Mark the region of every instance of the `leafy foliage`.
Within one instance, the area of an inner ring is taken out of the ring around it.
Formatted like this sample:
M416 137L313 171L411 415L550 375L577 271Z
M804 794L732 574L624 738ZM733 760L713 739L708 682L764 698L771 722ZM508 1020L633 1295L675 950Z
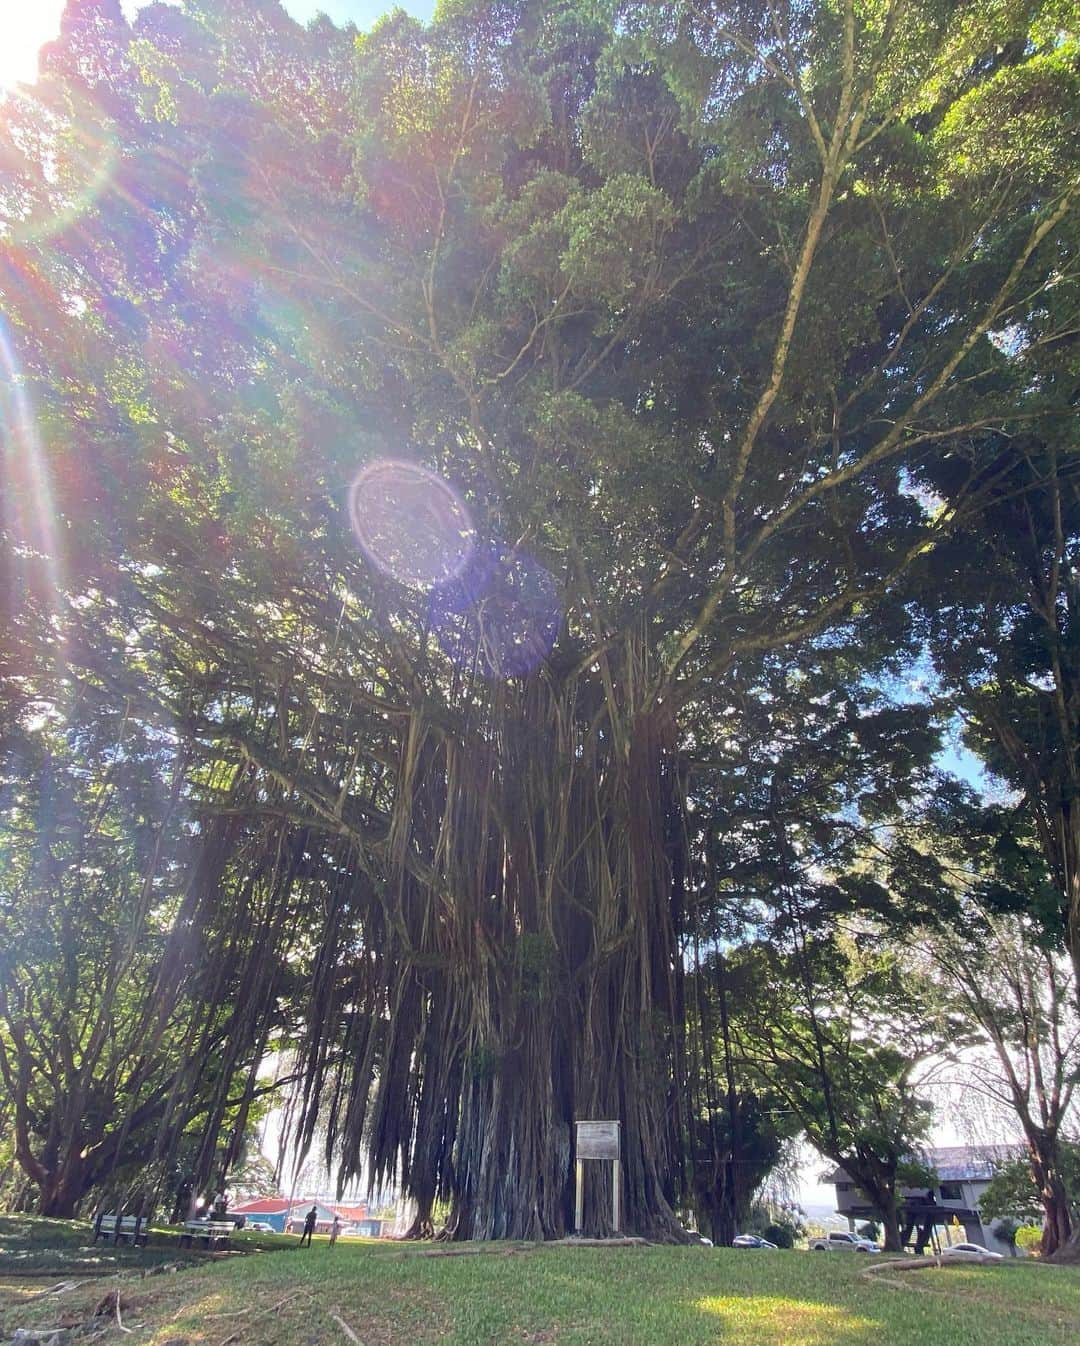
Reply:
M868 1000L903 1006L898 967L837 929L837 914L889 898L855 861L858 839L911 798L937 740L929 716L886 705L872 688L916 649L927 621L898 586L981 512L1015 461L1016 436L1054 437L1069 408L1077 149L1068 117L1077 59L1049 4L665 4L457 0L426 29L397 10L363 38L320 19L302 30L271 0L149 5L130 26L112 0L78 0L34 90L9 97L0 116L0 291L5 313L4 601L10 605L1 708L44 761L44 713L68 733L84 703L140 741L168 734L184 757L177 816L199 820L187 853L166 834L161 853L195 908L214 1014L230 1023L209 1069L220 1124L229 1078L283 1032L300 1052L291 1134L306 1148L320 1123L342 1178L397 1179L419 1202L418 1232L444 1200L458 1236L553 1236L568 1227L573 1119L621 1118L630 1226L676 1237L675 1202L699 1162L733 1157L741 1105L762 1165L773 1138L750 1119L781 1046L759 1012L740 1028L757 1081L737 1080L735 1109L718 1110L699 1086L715 1050L685 983L748 904L739 957L791 1026L785 1081L801 1121L846 1156L865 1142L889 1192L904 1145L924 1125L903 1055L862 1028ZM363 470L390 462L401 480L446 483L435 504L398 496L375 522ZM399 578L439 530L470 557L432 591ZM796 884L800 848L829 860L827 883ZM762 851L781 829L781 903ZM809 990L842 1006L807 1029ZM1063 431L1040 481L1056 482L1069 451ZM843 1106L818 1107L826 1076Z

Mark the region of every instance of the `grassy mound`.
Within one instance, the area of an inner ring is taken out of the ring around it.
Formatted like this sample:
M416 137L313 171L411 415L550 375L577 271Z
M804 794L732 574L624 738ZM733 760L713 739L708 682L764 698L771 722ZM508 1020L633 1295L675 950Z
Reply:
M41 1281L0 1284L0 1322L8 1334L17 1326L69 1326L140 1346L232 1346L313 1346L317 1343L372 1346L420 1346L433 1341L469 1346L628 1346L939 1346L979 1346L1005 1332L1011 1346L1073 1346L1080 1317L1080 1272L1029 1263L934 1268L906 1278L910 1285L879 1284L860 1275L865 1263L850 1257L813 1258L802 1252L761 1253L702 1248L485 1248L476 1255L439 1256L428 1249L389 1244L343 1243L332 1249L318 1239L313 1247L273 1257L238 1257L138 1280L133 1267L125 1277L97 1278L56 1295L40 1295ZM111 1295L118 1288L124 1334L115 1323Z

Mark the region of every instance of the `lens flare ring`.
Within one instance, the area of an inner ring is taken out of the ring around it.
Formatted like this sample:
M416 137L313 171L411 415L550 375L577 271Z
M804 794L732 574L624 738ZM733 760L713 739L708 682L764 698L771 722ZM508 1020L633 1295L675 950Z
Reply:
M464 502L444 479L416 463L403 460L380 459L366 466L351 485L348 501L350 523L365 555L376 568L409 588L425 590L450 582L463 573L476 548L476 533Z
M51 196L64 198L63 203L52 200L48 207L41 203L27 214L18 217L4 218L0 213L0 233L10 245L21 246L44 243L77 224L113 186L119 163L119 152L114 135L103 129L94 129L75 122L58 129L57 146L45 180ZM15 97L24 101L34 101L32 91L21 89Z

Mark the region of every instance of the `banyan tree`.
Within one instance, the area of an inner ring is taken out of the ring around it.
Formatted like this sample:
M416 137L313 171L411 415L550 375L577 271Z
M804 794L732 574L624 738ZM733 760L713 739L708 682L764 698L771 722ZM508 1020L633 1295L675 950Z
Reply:
M418 1203L420 1232L443 1201L456 1237L557 1237L572 1226L573 1121L604 1116L622 1120L628 1228L674 1235L694 1096L682 978L707 893L689 837L696 757L724 769L724 730L764 667L782 659L841 660L848 643L885 658L877 631L904 632L892 586L978 498L1019 419L1051 413L1000 333L1052 287L1077 185L1067 137L1068 72L1037 17L1014 7L916 3L777 5L448 2L428 28L398 12L363 38L321 20L301 30L270 0L149 7L130 30L115 4L77 4L40 92L6 109L17 228L3 239L14 346L42 411L40 452L72 553L62 597L67 673L126 700L130 714L164 718L207 770L191 787L207 817L242 816L261 841L248 863L289 877L289 904L268 951L301 1020L291 1128L303 1146L319 1131L339 1175L395 1179ZM948 452L970 463L970 486L946 507L909 489L912 457ZM42 183L34 146L52 138L63 169ZM1012 125L988 117L989 99L1013 99ZM1036 120L1047 150L1035 163L1024 155ZM606 1197L598 1184L588 1218L603 1229ZM83 475L60 470L76 445ZM208 787L212 763L233 785Z

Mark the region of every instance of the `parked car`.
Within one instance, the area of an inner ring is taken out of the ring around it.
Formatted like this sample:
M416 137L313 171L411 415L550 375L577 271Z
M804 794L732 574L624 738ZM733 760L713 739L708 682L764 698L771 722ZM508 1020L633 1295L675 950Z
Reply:
M739 1248L767 1250L777 1250L778 1245L758 1236L750 1234L737 1235L732 1243L732 1247Z
M246 1226L248 1230L260 1233L274 1233L278 1232L273 1225L267 1222L259 1221L249 1221Z
M1003 1254L989 1250L979 1245L965 1242L942 1248L940 1254L941 1258L950 1258L960 1260L987 1261L994 1261L1003 1260Z
M809 1250L814 1251L852 1251L862 1253L876 1253L881 1252L879 1246L871 1240L865 1239L848 1232L833 1231L822 1237L814 1238L809 1241Z

